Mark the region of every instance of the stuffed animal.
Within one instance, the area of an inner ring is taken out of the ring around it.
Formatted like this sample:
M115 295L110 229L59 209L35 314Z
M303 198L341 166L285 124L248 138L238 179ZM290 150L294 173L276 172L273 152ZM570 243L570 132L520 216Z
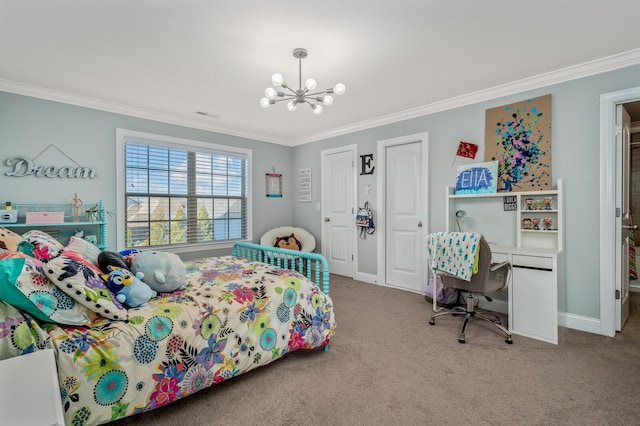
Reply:
M105 251L100 252L98 256L97 260L99 268L103 271L110 271L109 267L115 267L130 270L130 267L123 256L119 252Z
M151 251L142 251L133 258L131 264L131 270L136 274L140 272L144 273L143 281L159 293L162 292L169 292L186 288L186 269L181 259L175 254L167 252Z
M294 233L291 233L290 236L281 237L277 237L274 246L279 248L299 251L302 247L301 242L295 237Z
M127 249L121 250L119 253L123 258L127 264L130 270L130 268L133 259L137 254L141 253L141 250L133 248L129 248Z
M101 278L105 281L108 288L116 295L116 299L121 303L130 308L138 307L147 305L150 299L157 296L157 292L149 287L146 283L142 281L143 274L139 274L133 275L133 273L127 269L109 266L110 273L106 274L101 274Z

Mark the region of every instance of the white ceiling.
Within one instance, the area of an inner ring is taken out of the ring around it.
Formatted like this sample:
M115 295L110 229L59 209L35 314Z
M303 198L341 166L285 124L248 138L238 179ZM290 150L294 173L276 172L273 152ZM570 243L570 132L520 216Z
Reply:
M571 76L574 68L592 74L606 67L640 63L640 0L535 1L493 0L350 0L346 1L272 0L190 0L186 1L133 0L0 0L0 90L34 96L291 145L422 114L433 109L501 93L500 88L532 88L536 81L560 81ZM298 64L291 51L299 46L307 49L310 55L302 63L303 78L314 77L321 89L343 82L348 90L318 117L303 105L291 114L282 103L263 110L258 104L274 72L280 72L293 87L298 85ZM197 110L211 115L202 117Z

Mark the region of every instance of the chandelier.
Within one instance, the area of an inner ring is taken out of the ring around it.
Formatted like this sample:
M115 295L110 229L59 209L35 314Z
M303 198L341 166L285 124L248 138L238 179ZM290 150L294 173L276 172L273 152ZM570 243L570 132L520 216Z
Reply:
M299 62L299 89L295 90L285 83L282 75L277 73L273 74L272 79L273 86L280 87L287 89L290 93L278 90L272 87L268 87L265 91L265 97L260 100L260 105L264 108L268 108L269 106L282 101L290 101L286 104L289 111L296 111L298 104L306 104L310 105L315 114L321 114L323 110L323 105L328 106L333 105L333 99L332 94L342 95L346 89L345 84L339 83L332 88L315 92L317 84L314 78L308 78L302 87L302 72L301 65L302 59L307 58L307 50L303 48L297 48L293 50L293 55Z

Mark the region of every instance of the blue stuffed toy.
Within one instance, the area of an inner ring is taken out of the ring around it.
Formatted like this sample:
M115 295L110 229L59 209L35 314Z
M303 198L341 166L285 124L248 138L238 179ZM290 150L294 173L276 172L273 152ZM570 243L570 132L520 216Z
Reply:
M149 287L146 283L142 281L142 274L133 275L133 273L127 269L109 266L110 274L102 274L101 277L105 281L108 288L116 295L116 299L121 303L130 308L138 307L147 305L150 299L157 296L157 292Z
M142 251L134 256L131 262L131 271L137 274L141 272L144 274L142 280L158 293L163 292L172 292L176 290L186 288L186 270L184 264L178 255L169 252L149 251Z

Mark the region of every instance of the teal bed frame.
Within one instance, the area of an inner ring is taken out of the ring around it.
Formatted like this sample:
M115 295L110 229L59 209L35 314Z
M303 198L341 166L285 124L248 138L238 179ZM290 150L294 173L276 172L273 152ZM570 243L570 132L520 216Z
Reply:
M315 253L297 251L266 246L245 242L236 242L233 247L232 252L232 256L242 257L271 264L279 268L296 270L318 285L322 285L322 291L328 295L330 290L329 281L329 267L326 259L322 255ZM312 279L312 272L315 272L315 279Z

